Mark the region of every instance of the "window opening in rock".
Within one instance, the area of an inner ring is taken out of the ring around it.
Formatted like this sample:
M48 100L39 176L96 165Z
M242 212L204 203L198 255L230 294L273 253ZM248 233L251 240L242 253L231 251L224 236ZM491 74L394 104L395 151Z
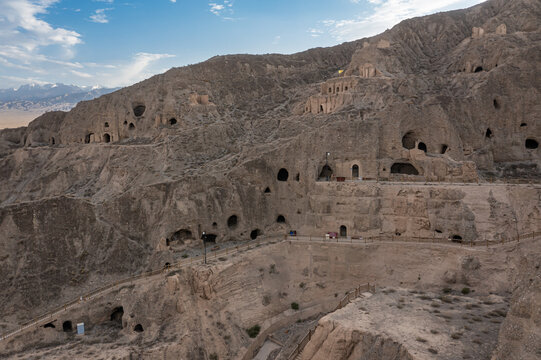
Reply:
M328 91L330 92L328 93L332 93L332 88L330 87Z
M55 145L55 138L53 137L51 137L51 145Z
M238 217L235 215L233 215L228 218L227 223L228 228L233 229L237 227L238 223Z
M125 125L129 124L128 123L126 120L122 123Z
M45 328L55 328L55 325L54 324L50 322L50 323L45 324L44 327Z
M105 143L109 143L111 140L111 139L110 135L106 133L106 134L103 135L103 140Z
M526 139L525 143L525 147L528 149L537 149L539 145L538 141L534 139Z
M414 149L416 140L415 135L411 130L404 135L402 139L402 143L403 147L409 150Z
M427 150L427 147L425 143L421 142L419 142L418 147L418 149L424 151L426 154Z
M487 128L485 135L486 138L492 138L493 136L493 134L490 128Z
M217 223L215 222L213 222L212 225L213 228L216 228L217 227Z
M104 125L104 127L108 128L109 127L109 123L107 122L105 122Z
M448 149L448 145L444 144L441 146L441 150L440 152L441 154L445 154Z
M341 226L340 227L340 237L347 237L347 227L343 225Z
M443 233L442 232L441 230L437 229L434 231L439 234Z
M347 85L344 90L347 91L348 89Z
M412 165L408 163L394 163L391 168L391 173L394 174L416 175L420 174L419 173L417 169Z
M359 178L359 166L355 164L352 167L352 177L355 178Z
M286 221L284 216L283 215L279 215L276 220L277 223L285 223Z
M520 127L527 127L527 124L526 123L522 123L521 122Z
M333 172L329 165L324 165L319 175L319 179L329 181L331 177Z
M479 66L475 68L474 73L477 73L483 71L483 67Z
M336 89L337 94L339 92L340 90L340 89L338 86Z
M141 324L137 324L136 326L135 324L134 331L134 332L138 332L140 333L144 331L144 330Z
M134 130L135 129L135 125L132 123L130 123L129 126L129 130Z
M175 118L171 118L169 121L169 125L174 125L178 122L177 121Z
M147 108L143 105L139 105L133 108L134 114L137 117L139 117L143 115L146 109Z
M495 109L500 109L500 104L498 100L496 99L493 100L493 105Z
M323 105L320 105L320 112L324 112L324 110Z
M288 172L285 168L281 168L278 173L277 176L277 180L280 181L287 181L289 176Z
M271 191L269 187L267 187L264 191L264 193L268 194L266 193L271 193Z
M453 235L451 239L453 243L454 242L461 243L462 241L462 237L459 235Z
M110 321L113 322L121 327L122 327L122 320L124 312L123 308L121 305L120 307L116 307L113 311L110 316Z
M94 134L92 133L88 133L85 137L85 143L88 144L90 143L91 137Z
M298 172L295 177L295 179L298 183L300 180L300 175Z
M62 325L63 331L65 332L69 332L73 330L72 322L70 321L64 321Z
M256 230L252 230L250 234L250 238L253 240L257 239L257 237L261 235L261 231L258 229L254 229Z

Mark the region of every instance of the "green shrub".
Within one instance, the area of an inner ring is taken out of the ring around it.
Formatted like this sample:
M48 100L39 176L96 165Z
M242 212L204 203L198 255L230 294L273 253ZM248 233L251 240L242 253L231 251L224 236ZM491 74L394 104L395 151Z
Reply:
M291 304L291 308L294 310L299 310L299 304L295 302L294 302L292 303Z
M463 288L461 292L462 292L462 294L466 295L470 293L470 288L466 287L464 288Z
M261 329L259 325L255 325L248 329L246 329L246 331L250 338L256 338L259 333Z
M182 255L182 258L188 258L189 256L189 255L185 253L185 254Z

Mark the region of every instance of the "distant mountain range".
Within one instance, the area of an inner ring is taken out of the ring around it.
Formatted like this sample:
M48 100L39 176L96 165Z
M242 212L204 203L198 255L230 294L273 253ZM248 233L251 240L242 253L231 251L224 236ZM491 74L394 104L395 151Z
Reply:
M3 110L4 111L12 110L17 111L30 111L35 112L61 110L66 111L71 109L79 102L85 100L90 100L100 96L117 90L119 88L83 87L58 83L56 84L47 84L43 85L35 84L31 84L23 85L16 89L0 89L0 117Z

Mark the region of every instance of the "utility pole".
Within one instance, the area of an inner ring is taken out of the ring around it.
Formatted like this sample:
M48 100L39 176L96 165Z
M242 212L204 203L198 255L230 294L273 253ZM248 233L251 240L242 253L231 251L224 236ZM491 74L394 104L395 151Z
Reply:
M203 240L204 248L204 264L207 264L206 247L207 236L205 232L202 232L202 233L201 239Z

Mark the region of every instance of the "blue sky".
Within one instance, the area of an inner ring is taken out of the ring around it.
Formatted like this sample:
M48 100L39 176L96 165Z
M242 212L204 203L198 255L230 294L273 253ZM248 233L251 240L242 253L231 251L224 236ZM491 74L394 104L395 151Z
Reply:
M379 33L404 19L436 12L467 7L483 2L476 0L163 0L0 0L0 88L16 87L28 83L62 83L79 85L126 86L176 66L181 66L202 61L216 55L239 53L291 53L319 46L329 46Z

